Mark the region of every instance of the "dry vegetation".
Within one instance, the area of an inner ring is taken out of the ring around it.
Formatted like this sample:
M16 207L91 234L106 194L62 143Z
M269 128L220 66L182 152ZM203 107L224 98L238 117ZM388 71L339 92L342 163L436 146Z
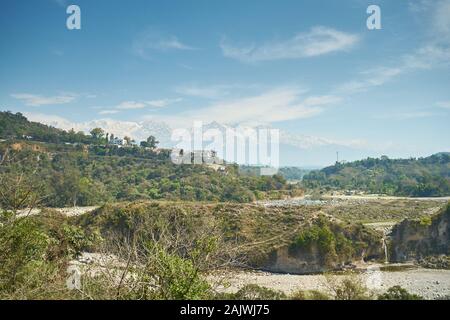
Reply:
M430 215L437 212L440 208L444 207L446 203L445 201L430 200L421 200L403 199L387 200L381 199L367 200L352 200L340 201L324 208L325 212L341 220L365 223L372 222L398 222L404 219L414 219L426 215Z

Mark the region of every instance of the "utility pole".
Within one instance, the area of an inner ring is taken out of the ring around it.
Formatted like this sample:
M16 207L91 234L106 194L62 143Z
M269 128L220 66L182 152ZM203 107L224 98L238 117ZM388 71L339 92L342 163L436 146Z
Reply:
M337 156L336 160L337 158L336 163L339 163L339 153L337 150L336 154L336 158Z

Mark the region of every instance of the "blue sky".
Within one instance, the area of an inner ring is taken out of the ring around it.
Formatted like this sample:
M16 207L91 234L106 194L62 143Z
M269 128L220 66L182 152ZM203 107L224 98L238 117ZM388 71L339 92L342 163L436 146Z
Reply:
M392 157L425 156L438 151L450 151L450 0L384 1L351 0L347 1L198 1L112 1L102 0L78 1L50 0L30 1L4 0L0 5L0 109L24 112L30 118L64 127L106 118L112 123L152 121L162 121L174 127L189 126L196 119L232 124L269 125L294 135L313 137L331 144L362 150L355 157L386 154ZM67 30L66 25L66 7L73 3L81 7L81 30ZM382 30L368 30L366 26L368 4L380 5Z

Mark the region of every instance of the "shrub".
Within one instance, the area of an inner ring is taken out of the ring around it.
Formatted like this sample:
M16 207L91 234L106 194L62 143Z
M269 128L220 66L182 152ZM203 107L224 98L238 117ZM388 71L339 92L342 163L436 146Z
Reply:
M207 299L210 291L210 286L207 281L202 278L197 267L192 260L184 259L177 255L169 253L163 249L159 249L156 256L154 268L150 268L156 273L148 276L157 278L158 288L157 298L182 300L187 299Z
M330 289L334 294L334 298L337 300L364 300L373 299L372 295L367 288L363 284L360 278L359 278L354 274L350 274L349 276L345 276L342 280L335 278L327 277L327 281Z
M297 290L288 297L292 300L331 300L331 297L327 294L323 292L316 290Z
M29 264L45 260L46 252L51 240L46 234L36 228L36 224L32 221L28 219L23 218L15 220L11 223L0 226L0 241L1 245L0 256L0 291L13 291L16 283L22 281L26 274L25 270Z
M430 216L424 216L420 218L420 225L423 226L430 226L432 224L432 220Z
M409 293L408 291L400 286L397 285L389 288L386 293L382 294L378 296L378 300L421 300L424 298L418 295Z
M240 288L235 294L228 294L226 297L229 299L244 300L278 300L285 299L286 295L282 292L274 290L255 284L248 284Z

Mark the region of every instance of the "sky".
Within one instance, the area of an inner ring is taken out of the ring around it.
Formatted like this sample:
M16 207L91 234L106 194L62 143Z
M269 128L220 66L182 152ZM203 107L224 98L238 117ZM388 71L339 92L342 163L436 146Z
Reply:
M162 1L52 0L3 0L0 5L0 109L23 113L31 119L63 127L88 127L90 122L102 120L109 125L125 127L149 121L168 124L172 128L189 127L195 119L208 123L214 121L228 125L268 126L282 130L287 144L294 148L286 153L285 164L324 165L335 161L335 151L341 151L343 159L352 160L369 156L417 157L450 150L450 0L380 1L288 0L276 1L260 0L218 1L196 0ZM81 8L81 30L69 30L66 26L67 8L72 3ZM381 13L381 29L369 30L366 25L368 5L378 5ZM320 150L307 161L302 161L302 154L307 148ZM301 141L302 148L296 148L295 141Z

